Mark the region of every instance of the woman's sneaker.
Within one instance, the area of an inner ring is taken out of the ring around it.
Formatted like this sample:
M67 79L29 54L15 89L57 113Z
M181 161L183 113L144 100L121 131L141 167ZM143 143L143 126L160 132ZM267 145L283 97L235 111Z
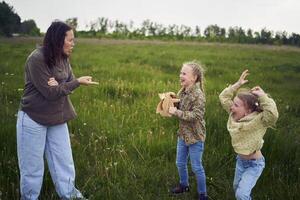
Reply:
M180 194L185 192L189 192L190 190L189 186L185 186L180 184L179 185L171 189L171 193L174 194Z

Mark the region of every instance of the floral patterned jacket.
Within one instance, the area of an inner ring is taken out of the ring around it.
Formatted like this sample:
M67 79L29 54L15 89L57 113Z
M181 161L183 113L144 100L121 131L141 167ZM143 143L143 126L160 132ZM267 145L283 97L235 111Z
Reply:
M178 92L178 96L180 99L180 101L178 109L182 111L175 115L179 118L179 125L178 136L185 141L186 144L193 144L200 141L205 141L206 133L205 122L204 118L205 108L205 96L204 92L200 88L199 82L187 90L183 88Z

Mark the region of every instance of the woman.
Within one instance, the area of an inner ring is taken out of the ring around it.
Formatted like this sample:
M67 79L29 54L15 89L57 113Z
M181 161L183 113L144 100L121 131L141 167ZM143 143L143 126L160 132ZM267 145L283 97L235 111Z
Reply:
M68 96L75 89L81 85L98 84L92 81L91 76L84 76L77 79L74 76L68 59L72 52L74 45L74 34L72 28L63 22L56 21L51 24L47 31L43 42L43 46L33 51L27 59L25 66L25 84L24 93L21 99L20 108L17 121L17 145L20 174L20 183L21 199L38 199L43 180L44 168L44 153L46 157L50 173L60 199L83 198L82 194L74 187L75 176L75 172L71 148L67 121L75 118L76 114Z

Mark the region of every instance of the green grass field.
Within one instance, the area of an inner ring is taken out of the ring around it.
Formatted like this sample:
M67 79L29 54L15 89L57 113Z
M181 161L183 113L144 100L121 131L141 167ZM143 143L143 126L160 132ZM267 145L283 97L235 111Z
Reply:
M138 41L78 39L76 46L71 58L72 67L76 76L92 75L95 80L100 82L99 86L80 87L70 96L78 114L77 118L69 123L76 171L76 185L90 199L116 199L120 200L139 199L167 199L196 199L197 194L195 178L190 169L191 193L174 197L169 194L169 189L179 181L175 163L176 149L176 132L179 122L174 118L163 118L155 113L156 106L159 101L158 93L179 90L179 72L183 62L198 59L206 66L206 91L207 101L206 110L207 136L203 161L207 177L207 187L210 200L234 200L232 185L235 163L235 154L231 146L229 134L226 129L227 115L220 105L217 97L224 87L238 79L241 72L248 67L250 71L248 88L259 85L275 99L280 115L276 129L269 129L266 134L264 146L262 150L266 160L266 167L253 192L253 199L258 200L300 200L300 194L300 72L300 49L289 47L183 42ZM19 176L16 149L16 114L23 88L24 64L27 57L41 39L0 39L0 165L0 199L19 199ZM58 199L49 173L46 169L41 195L41 199Z

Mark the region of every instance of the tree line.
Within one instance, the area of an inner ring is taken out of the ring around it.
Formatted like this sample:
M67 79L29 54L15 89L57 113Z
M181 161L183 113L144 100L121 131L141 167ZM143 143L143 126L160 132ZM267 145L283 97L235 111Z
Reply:
M264 28L258 32L251 29L246 30L241 27L230 27L226 29L217 25L209 25L202 31L198 25L193 28L185 25L178 25L174 24L166 26L162 24L154 22L148 19L143 21L141 25L137 27L135 26L133 21L126 23L116 20L111 20L104 17L100 17L86 25L86 30L78 30L78 19L75 17L66 20L66 23L73 27L77 37L103 38L126 39L146 39L169 40L205 41L212 42L246 43L251 44L262 44L285 45L291 45L300 47L300 35L296 33L289 34L285 31L274 32ZM11 37L15 33L24 35L37 36L41 35L40 30L36 25L35 20L26 20L21 23L21 19L18 14L14 11L13 7L4 2L0 2L0 36Z
M254 31L251 29L246 30L237 26L226 29L216 25L210 25L205 28L203 33L198 25L193 28L185 25L178 25L174 24L165 26L161 24L152 21L148 19L143 21L140 27L135 27L134 22L124 23L117 20L110 20L107 18L101 17L91 22L86 26L87 30L85 31L77 31L77 36L82 37L112 38L131 39L147 39L170 40L184 40L197 41L220 42L240 43L257 44L289 45L300 46L300 35L296 33L289 34L285 31L281 31L275 32L268 30L265 28L259 31ZM76 30L77 26L77 18L71 18L67 20Z
M20 16L14 11L13 7L9 5L6 2L2 1L4 2L0 2L0 36L10 37L14 34L28 35L33 36L39 36L41 35L40 30L37 26L34 20L30 19L31 20L26 20L22 22Z

